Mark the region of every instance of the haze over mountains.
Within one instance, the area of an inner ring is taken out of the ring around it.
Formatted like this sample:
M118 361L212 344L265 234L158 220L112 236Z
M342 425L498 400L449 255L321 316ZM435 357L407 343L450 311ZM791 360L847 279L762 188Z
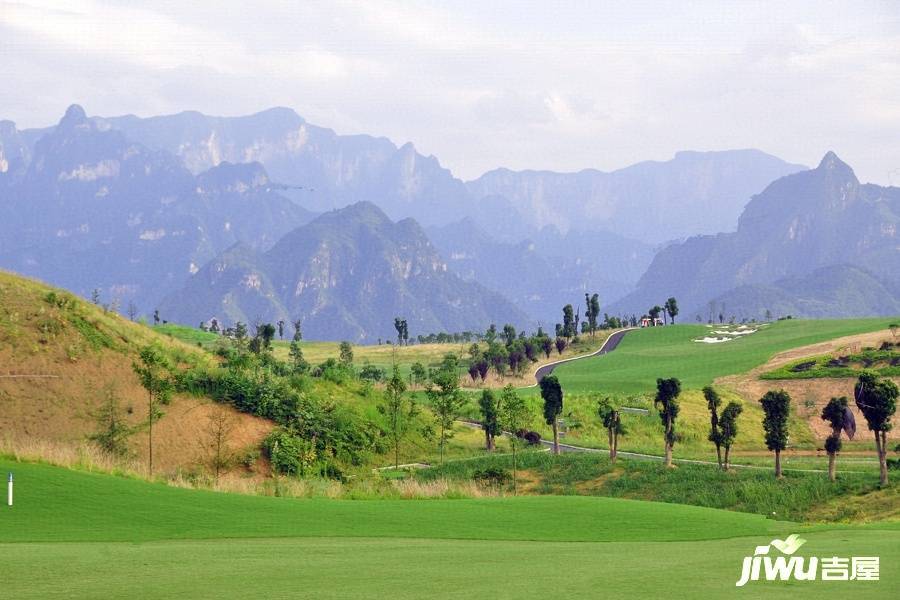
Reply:
M751 200L740 217L737 232L694 237L659 251L633 293L614 304L612 310L627 310L632 306L647 306L668 294L677 296L688 315L706 320L709 312L719 312L707 302L725 293L718 301L726 303L726 314L758 319L766 312L807 316L853 316L871 314L895 314L897 283L900 279L900 241L897 234L900 221L900 188L861 184L850 167L829 151L817 168L780 178ZM839 289L859 289L857 297L834 296ZM776 306L784 306L784 312L775 312Z
M310 336L364 340L391 336L393 316L406 316L415 334L487 327L488 323L553 324L563 303L582 303L585 292L599 292L610 314L641 313L674 294L691 317L714 298L750 317L769 310L809 316L859 314L893 310L880 292L829 303L797 293L814 282L844 281L843 290L867 276L892 291L899 270L896 230L898 189L859 184L851 170L831 154L812 172L756 150L680 153L667 162L646 162L609 173L592 170L571 173L495 170L467 183L456 178L432 156L422 156L413 146L367 135L342 135L308 123L290 109L277 108L244 117L210 117L194 112L158 117L89 117L73 105L56 127L21 131L8 121L0 121L0 266L61 285L87 297L97 287L106 300L135 301L143 315L161 307L164 317L193 324L216 316L225 325L237 320L303 320Z

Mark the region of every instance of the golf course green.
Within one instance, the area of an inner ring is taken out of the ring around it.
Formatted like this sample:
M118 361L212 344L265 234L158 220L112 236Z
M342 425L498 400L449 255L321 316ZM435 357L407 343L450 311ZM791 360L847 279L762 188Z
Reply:
M0 569L3 598L129 597L242 598L425 598L437 595L448 598L549 596L621 598L663 594L670 598L888 597L900 574L900 525L894 523L863 526L803 526L754 515L679 505L588 497L535 497L464 500L306 500L245 496L174 488L115 476L0 459L0 470L16 473L16 506L0 510ZM743 557L752 554L755 546L798 532L808 541L801 552L809 556L880 556L880 582L757 582L736 589Z
M715 378L747 371L764 363L778 352L845 336L887 329L891 318L872 318L866 319L816 320L785 320L763 325L753 334L740 336L724 343L706 343L695 341L710 335L719 328L702 325L679 325L641 329L629 332L614 351L608 354L569 362L559 366L554 372L567 392L591 392L635 394L653 392L658 377L678 377L685 389L696 389L712 383Z

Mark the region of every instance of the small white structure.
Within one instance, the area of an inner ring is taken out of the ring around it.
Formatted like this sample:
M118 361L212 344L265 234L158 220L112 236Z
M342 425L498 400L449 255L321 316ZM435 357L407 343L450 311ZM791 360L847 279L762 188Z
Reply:
M664 325L662 319L658 318L652 318L652 320L649 316L645 316L641 318L641 326L642 328L654 326L660 326Z

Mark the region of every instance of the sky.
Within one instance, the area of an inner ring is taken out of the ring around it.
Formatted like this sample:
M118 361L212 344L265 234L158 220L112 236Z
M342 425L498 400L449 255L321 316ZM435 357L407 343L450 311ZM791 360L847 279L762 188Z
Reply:
M458 176L469 180L495 167L573 171L585 168L612 170L643 160L667 160L677 151L758 148L792 162L815 166L827 150L835 150L865 182L900 185L900 1L644 2L521 2L271 1L111 2L96 0L0 0L0 118L13 120L22 128L55 124L70 103L81 103L90 115L153 115L195 110L214 115L243 115L275 106L290 106L308 121L337 131L387 136L397 143L412 142L421 153L434 155Z

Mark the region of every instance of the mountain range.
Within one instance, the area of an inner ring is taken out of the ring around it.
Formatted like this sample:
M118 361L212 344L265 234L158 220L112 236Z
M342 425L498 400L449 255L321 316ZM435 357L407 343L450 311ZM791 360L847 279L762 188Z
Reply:
M277 108L242 117L213 117L191 112L155 117L91 117L74 104L55 127L20 130L10 121L0 121L0 267L35 276L87 296L96 288L107 301L135 302L143 315L161 307L165 317L191 324L216 316L224 320L301 319L309 334L327 339L392 337L393 316L406 316L415 333L482 328L495 320L524 325L559 320L560 307L597 291L610 314L639 313L674 294L686 314L705 316L711 301L749 315L786 311L799 315L843 315L890 311L899 268L896 237L898 190L859 183L851 169L830 152L813 171L755 150L679 153L670 161L641 163L612 172L589 170L572 173L496 169L468 183L457 178L436 159L382 137L339 134L306 122L290 109ZM806 285L820 294L841 293L841 302L825 302L801 293ZM865 283L879 298L847 292Z
M631 294L613 304L611 312L644 310L672 295L678 298L686 314L708 319L710 313L718 313L724 300L726 314L739 308L747 317L757 316L783 305L796 316L855 316L894 313L897 299L896 284L900 278L900 244L897 239L900 222L900 188L859 183L852 169L833 152L826 153L817 168L777 179L750 200L740 217L737 231L710 236L697 236L659 251ZM845 296L839 300L828 295L865 285L871 292L876 290L879 297L853 301Z
M528 317L505 298L475 282L465 281L449 270L420 227L412 218L393 223L378 207L365 201L322 215L291 232L264 254L237 244L216 258L191 277L184 288L170 295L161 305L161 313L179 322L196 323L216 317L221 323L291 321L299 316L304 334L313 339L344 339L359 342L394 338L393 315L404 317L414 332L480 331L489 323L527 323Z

